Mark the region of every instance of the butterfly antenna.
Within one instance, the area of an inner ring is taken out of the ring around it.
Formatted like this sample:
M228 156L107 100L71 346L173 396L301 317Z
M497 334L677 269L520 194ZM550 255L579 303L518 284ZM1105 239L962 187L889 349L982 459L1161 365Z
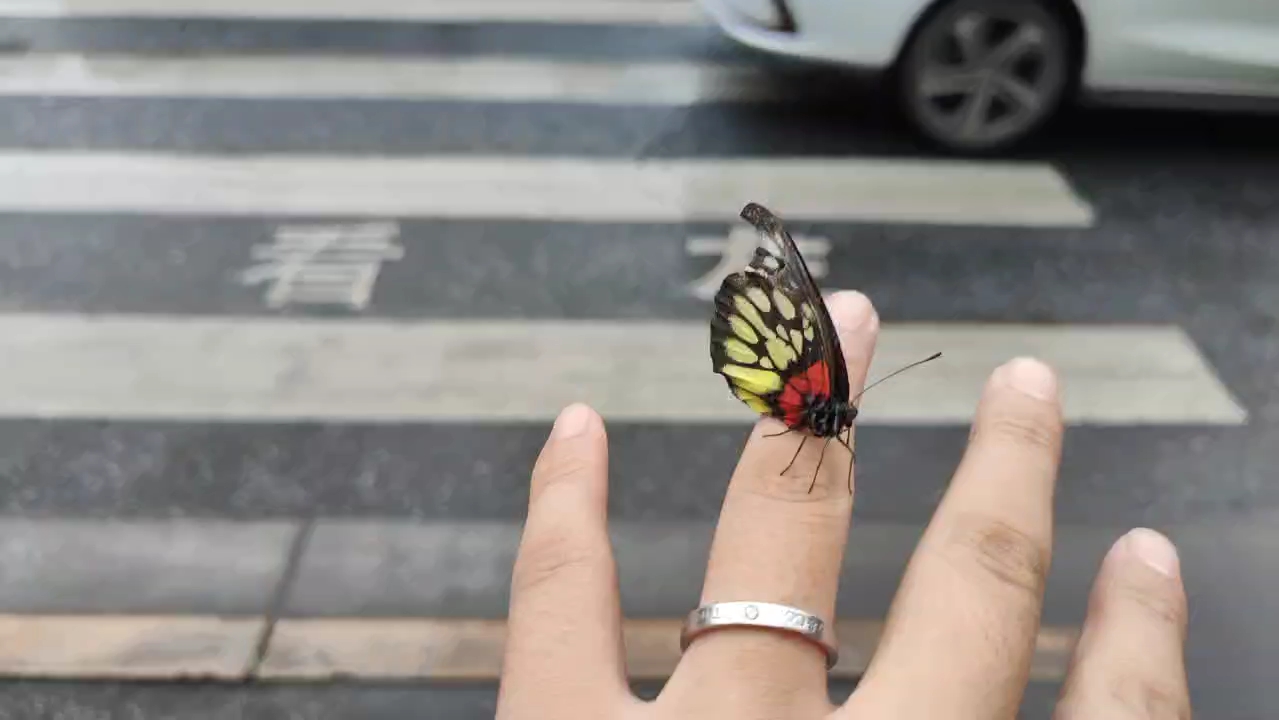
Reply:
M940 351L931 356L922 360L916 361L896 370L884 377L872 383L854 396L851 403L855 403L865 392L883 382L907 370L939 358L942 354Z

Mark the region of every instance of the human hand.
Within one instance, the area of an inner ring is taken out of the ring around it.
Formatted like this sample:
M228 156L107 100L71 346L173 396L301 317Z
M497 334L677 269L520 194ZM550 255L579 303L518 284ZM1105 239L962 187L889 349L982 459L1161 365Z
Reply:
M1063 433L1056 380L1049 367L1020 358L995 370L977 409L967 450L904 575L876 652L857 689L842 706L832 707L827 694L826 658L820 646L795 633L747 627L720 628L694 638L657 699L643 702L630 692L625 672L616 573L606 526L607 444L602 419L585 405L570 406L561 414L533 470L528 516L513 575L507 645L496 716L502 720L786 718L966 720L1015 717L1029 674L1051 554L1053 497ZM808 443L786 476L779 475L795 451L795 441L760 437L785 428L767 418L756 424L729 484L709 557L701 602L750 601L781 603L815 614L831 626L853 501L847 490L847 453L827 453L811 495L807 489L823 443ZM1108 553L1093 588L1086 620L1058 706L1057 720L1117 718L1190 718L1190 707L1183 659L1187 609L1175 548L1161 535L1140 528L1121 538ZM865 296L846 291L826 301L840 336L854 394L863 387L878 333L878 317Z

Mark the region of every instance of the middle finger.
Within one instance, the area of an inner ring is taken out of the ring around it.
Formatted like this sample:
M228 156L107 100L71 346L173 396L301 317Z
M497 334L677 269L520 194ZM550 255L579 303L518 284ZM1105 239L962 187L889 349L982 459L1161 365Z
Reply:
M818 616L831 626L836 593L852 507L849 489L849 451L838 443L793 432L781 437L763 437L786 429L779 421L766 420L758 422L729 484L712 545L701 602L756 601L789 605ZM825 657L820 648L794 633L748 628L724 628L693 640L668 687L707 690L708 686L747 694L739 698L756 708L776 702L791 708L796 694L829 707L825 690ZM836 327L854 395L863 387L878 331L878 318L869 300L858 292L834 294L826 303ZM791 469L781 474L803 438L804 444ZM722 694L716 700L721 710L726 699Z
M895 715L917 717L1014 717L1029 673L1050 557L1052 530L1052 502L1060 449L1062 426L1055 374L1045 364L1029 359L1016 359L997 369L987 384L974 421L972 438L953 480L907 568L876 653L851 706L863 701L892 708Z

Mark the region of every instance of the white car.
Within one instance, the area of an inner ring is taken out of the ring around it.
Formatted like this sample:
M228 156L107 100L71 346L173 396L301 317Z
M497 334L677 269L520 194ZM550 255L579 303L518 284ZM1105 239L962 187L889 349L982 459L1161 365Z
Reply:
M1098 103L1221 108L1221 99L1279 100L1279 0L699 0L704 11L732 38L756 49L791 57L882 71L907 121L926 138L944 149L970 154L1004 151L1035 133L1069 99Z

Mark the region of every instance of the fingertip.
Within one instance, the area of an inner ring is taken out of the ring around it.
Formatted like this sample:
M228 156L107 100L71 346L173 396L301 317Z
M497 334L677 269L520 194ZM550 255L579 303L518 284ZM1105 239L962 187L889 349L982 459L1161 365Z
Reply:
M585 403L575 402L563 408L556 418L535 462L531 475L530 503L534 502L548 487L564 484L588 486L591 496L606 493L607 442L604 432L603 420L595 410Z
M879 318L871 300L861 292L853 290L833 292L826 301L827 308L838 332L843 335L859 331L878 331Z
M1189 620L1188 601L1182 580L1180 562L1176 547L1168 537L1152 529L1139 527L1131 530L1113 544L1103 560L1090 600L1090 607L1105 608L1099 615L1101 624L1116 613L1129 616L1128 626L1134 628L1147 627L1151 633L1164 634L1175 628L1174 636L1183 637Z
M1017 460L1020 471L1024 473L1032 466L1039 467L1050 457L1054 466L1059 458L1065 427L1057 377L1053 368L1043 361L1029 357L1016 357L995 369L986 381L969 436L970 449L984 444L1005 464Z
M551 433L551 439L566 439L591 433L598 430L602 423L602 419L588 404L577 402L566 406L559 414L554 422Z
M1056 402L1059 398L1059 384L1055 370L1045 362L1032 357L1016 357L997 368L991 375L989 386L992 389L1006 387L1038 400Z
M1152 529L1139 527L1131 530L1117 541L1112 547L1109 558L1112 562L1125 560L1139 563L1168 579L1177 579L1180 575L1180 564L1178 552L1172 541L1162 534Z
M1191 717L1191 708L1185 665L1185 646L1189 614L1177 550L1171 539L1149 528L1135 528L1114 542L1105 557L1090 596L1088 613L1063 686L1058 714L1064 719L1107 717L1130 713L1133 708L1141 708L1148 717Z
M850 391L855 394L864 385L878 339L879 317L870 299L861 292L850 290L835 292L825 299L825 304L834 324L850 379Z

